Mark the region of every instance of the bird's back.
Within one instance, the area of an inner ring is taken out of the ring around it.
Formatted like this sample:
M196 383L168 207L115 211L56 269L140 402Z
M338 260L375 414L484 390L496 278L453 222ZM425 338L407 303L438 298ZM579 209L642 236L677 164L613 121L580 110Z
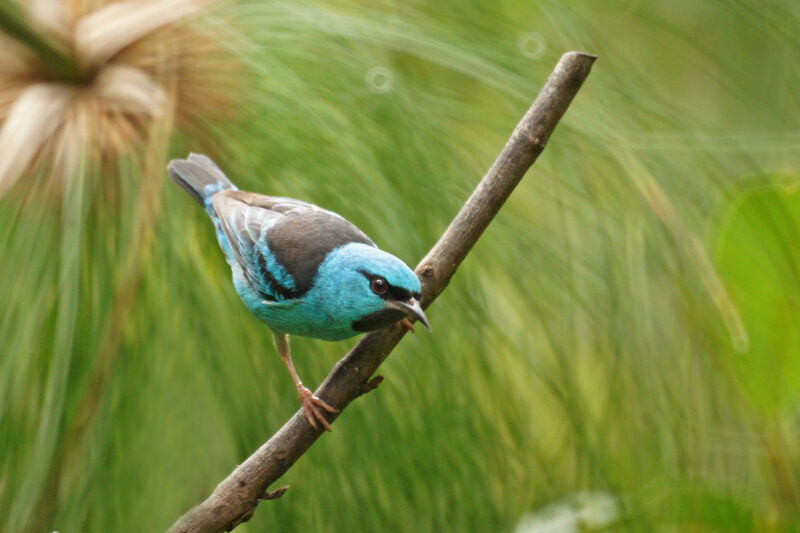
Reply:
M212 195L212 205L235 259L243 269L243 274L254 290L267 300L279 300L299 298L309 290L319 267L332 250L349 243L356 242L374 246L373 242L357 227L339 215L311 204L288 198L267 196L238 190L225 190Z

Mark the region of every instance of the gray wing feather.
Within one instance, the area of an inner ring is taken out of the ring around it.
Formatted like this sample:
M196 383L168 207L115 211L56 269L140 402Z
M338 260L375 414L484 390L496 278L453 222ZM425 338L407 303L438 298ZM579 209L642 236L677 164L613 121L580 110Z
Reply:
M279 283L269 271L266 254L269 250L266 241L266 233L283 215L276 212L251 206L230 195L226 192L215 195L212 199L213 207L219 218L222 229L230 244L236 260L239 264L248 283L267 300L272 300L278 297L293 297L292 289Z
M329 252L342 245L353 242L375 246L373 242L355 226L341 216L312 204L289 198L267 196L236 190L228 190L216 194L212 200L214 208L221 221L221 226L248 281L255 290L288 298L297 298L311 287L317 269Z

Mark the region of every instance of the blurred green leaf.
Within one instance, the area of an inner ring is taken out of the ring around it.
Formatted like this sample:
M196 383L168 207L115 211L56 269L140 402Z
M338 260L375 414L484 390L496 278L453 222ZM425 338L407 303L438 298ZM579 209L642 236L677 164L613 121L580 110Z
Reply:
M729 352L728 359L751 402L772 416L784 414L800 400L800 319L800 204L800 191L797 181L765 179L762 184L734 194L730 200L716 238L716 260L720 271L740 312L749 336L749 345Z

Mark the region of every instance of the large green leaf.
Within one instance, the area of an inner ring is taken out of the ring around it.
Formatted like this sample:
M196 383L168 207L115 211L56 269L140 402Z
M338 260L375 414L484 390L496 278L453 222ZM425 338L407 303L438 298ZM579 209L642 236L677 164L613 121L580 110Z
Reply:
M749 345L738 351L732 349L729 359L737 380L754 405L764 410L766 414L777 415L800 398L800 329L798 325L800 317L800 249L798 245L800 233L800 189L779 184L769 184L741 192L732 199L718 232L716 246L716 259L718 267L740 312L750 339Z

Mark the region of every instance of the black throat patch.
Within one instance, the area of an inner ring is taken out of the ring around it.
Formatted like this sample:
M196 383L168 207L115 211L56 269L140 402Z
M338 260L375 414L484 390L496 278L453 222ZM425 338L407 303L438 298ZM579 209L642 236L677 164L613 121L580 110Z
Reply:
M402 320L406 315L402 311L395 309L386 309L368 314L353 322L352 325L353 330L361 332L367 332L380 329Z

